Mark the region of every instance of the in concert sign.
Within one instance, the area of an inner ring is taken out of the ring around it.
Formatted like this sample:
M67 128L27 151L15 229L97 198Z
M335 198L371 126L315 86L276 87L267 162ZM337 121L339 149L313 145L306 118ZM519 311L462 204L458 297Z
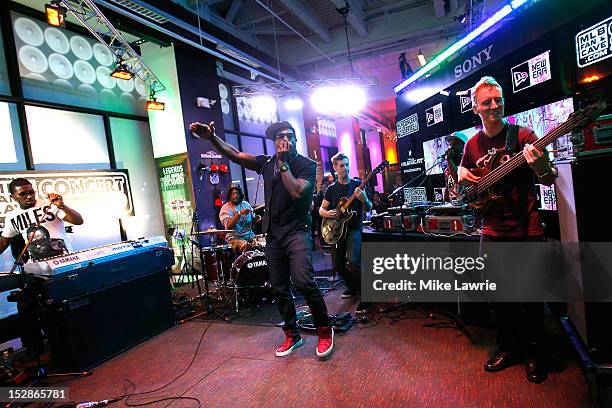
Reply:
M103 207L105 214L112 215L118 218L127 215L134 215L134 210L127 170L99 171L94 170L90 171L64 171L60 172L42 171L0 172L0 227L4 227L5 215L18 205L10 196L9 183L16 178L26 178L31 182L36 194L37 199L45 199L49 193L56 193L62 195L66 203L72 208L76 209L83 214L94 213Z

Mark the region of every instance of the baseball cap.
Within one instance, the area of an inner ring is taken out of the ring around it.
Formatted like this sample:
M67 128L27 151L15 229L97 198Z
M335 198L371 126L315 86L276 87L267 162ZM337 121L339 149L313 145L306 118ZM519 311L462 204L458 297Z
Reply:
M280 121L274 123L267 128L265 134L266 138L271 139L269 140L274 140L277 133L278 132L285 129L289 129L295 134L295 130L291 124L287 121Z
M453 133L447 136L446 137L446 141L449 142L452 140L458 140L463 143L466 143L468 139L466 135L464 133L460 132L453 132Z

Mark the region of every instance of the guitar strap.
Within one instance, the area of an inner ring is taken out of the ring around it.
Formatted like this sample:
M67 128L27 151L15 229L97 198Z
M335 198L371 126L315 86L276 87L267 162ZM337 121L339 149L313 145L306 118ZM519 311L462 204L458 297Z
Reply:
M506 137L505 146L507 152L512 153L516 152L519 149L517 149L519 126L514 124L509 124Z

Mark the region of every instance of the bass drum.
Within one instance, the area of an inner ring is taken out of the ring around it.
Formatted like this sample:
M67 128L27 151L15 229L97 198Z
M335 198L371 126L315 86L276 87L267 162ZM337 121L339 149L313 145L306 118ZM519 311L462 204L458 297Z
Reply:
M231 278L237 288L248 288L265 287L268 282L269 284L269 271L264 252L257 250L247 251L236 259L231 268Z

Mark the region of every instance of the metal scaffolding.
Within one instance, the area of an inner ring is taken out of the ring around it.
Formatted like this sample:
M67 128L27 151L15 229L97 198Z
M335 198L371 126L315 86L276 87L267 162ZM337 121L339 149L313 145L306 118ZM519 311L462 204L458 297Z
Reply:
M141 80L153 95L166 89L165 87L147 66L139 55L97 7L92 0L60 0L60 3L70 11L88 30L97 40L108 48L115 57L116 62L123 64L138 78Z

